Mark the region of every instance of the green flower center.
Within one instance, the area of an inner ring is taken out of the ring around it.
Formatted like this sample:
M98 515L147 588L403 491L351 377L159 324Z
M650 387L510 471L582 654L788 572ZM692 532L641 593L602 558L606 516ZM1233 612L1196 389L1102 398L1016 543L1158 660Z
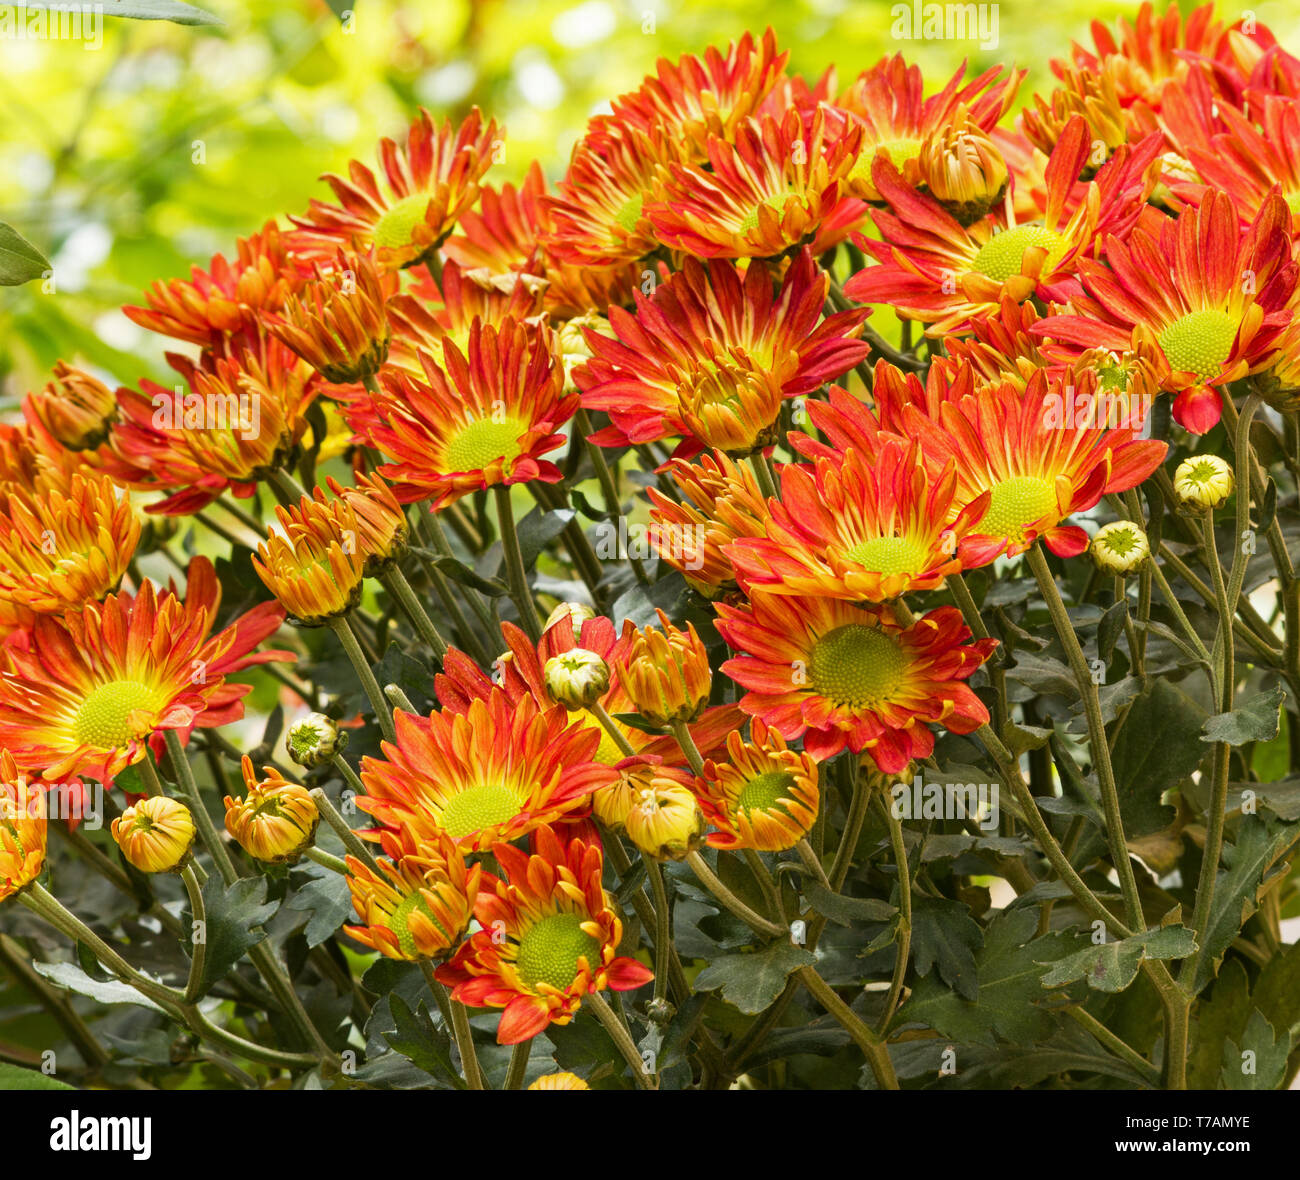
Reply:
M1055 485L1049 480L1032 476L1018 476L1002 481L993 487L989 507L983 519L976 527L979 533L1018 541L1023 540L1025 526L1057 512L1058 507Z
M905 162L918 158L922 141L914 139L899 139L867 145L859 155L849 174L849 180L870 182L872 165L877 154L881 151L886 152L892 164L901 171Z
M521 453L519 438L527 431L527 424L518 418L509 417L499 421L493 418L484 418L468 421L444 446L444 463L449 472L467 472L484 470L497 461L511 461Z
M638 192L629 198L615 214L614 219L618 226L628 234L634 233L641 217L644 203L644 193Z
M414 938L409 929L409 917L413 911L418 911L430 921L446 936L447 932L437 920L420 893L414 892L405 895L387 921L388 928L396 935L401 949L407 955L415 958L419 953Z
M1105 550L1119 557L1126 557L1140 549L1140 542L1137 534L1133 529L1125 528L1110 531L1099 537L1101 545Z
M1172 370L1192 372L1202 381L1208 381L1218 376L1231 351L1239 326L1239 321L1228 313L1213 309L1203 309L1184 316L1164 329L1159 336L1159 342Z
M792 798L792 790L796 777L788 771L768 771L748 781L738 796L735 806L736 810L747 815L753 811L767 811L778 810L778 804L780 800Z
M746 233L757 229L759 225L760 210L764 207L771 209L780 220L784 212L787 202L797 194L789 190L765 196L760 203L749 210L740 225L739 232Z
M72 725L74 737L79 744L102 749L120 749L149 730L130 724L130 715L137 710L152 711L154 692L150 686L136 680L121 680L102 685L92 690L78 710Z
M902 684L908 665L908 658L896 640L876 627L854 623L831 630L817 642L810 656L809 678L817 692L837 705L858 708L872 706L891 697Z
M427 193L414 194L400 200L384 213L375 225L374 242L379 247L395 249L412 244L414 227L424 221L431 194Z
M848 558L865 569L885 576L901 574L914 574L922 571L929 555L928 548L915 537L876 537L861 542L846 551Z
M544 918L529 927L523 934L518 946L516 967L523 982L531 987L544 983L563 990L571 987L577 975L579 958L584 956L593 973L601 964L599 941L580 928L582 920L578 915L564 913Z
M1001 284L1020 273L1025 251L1033 246L1048 250L1041 273L1048 274L1059 262L1067 247L1066 239L1043 226L1025 225L1012 228L997 234L981 247L971 264L973 270Z
M451 796L443 806L441 818L442 826L453 839L461 839L474 832L505 823L520 813L520 803L516 795L507 787L494 784L481 784L459 792Z

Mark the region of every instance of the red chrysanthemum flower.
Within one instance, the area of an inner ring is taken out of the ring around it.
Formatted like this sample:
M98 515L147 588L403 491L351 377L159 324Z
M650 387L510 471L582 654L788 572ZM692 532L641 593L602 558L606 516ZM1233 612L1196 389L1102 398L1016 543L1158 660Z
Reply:
M735 129L734 141L710 137L707 146L707 163L671 163L660 194L642 210L655 235L665 244L698 258L772 258L807 242L818 255L845 239L865 214L865 204L844 194L843 182L860 148L862 128L830 128L825 108L818 108L808 119L792 109L780 120L767 115L746 120Z
M49 781L80 773L108 784L127 766L144 758L149 738L161 750L161 730L175 730L184 741L195 727L216 727L241 718L248 685L228 683L225 677L255 663L296 658L289 651L252 651L280 627L285 613L276 603L261 603L214 636L210 635L222 595L210 561L200 557L191 562L184 600L173 591L159 591L147 580L138 594L120 593L59 619L40 615L21 643L12 641L0 650L0 739L25 769L40 769Z
M1126 234L1138 219L1155 179L1147 174L1161 144L1154 134L1135 149L1121 147L1085 187L1075 185L1091 151L1084 119L1072 119L1047 165L1045 199L1038 222L1009 224L1005 207L965 228L934 199L908 186L887 158L878 155L872 176L891 209L872 213L884 241L857 239L880 263L858 272L845 286L846 295L862 303L890 303L902 317L926 322L928 336L969 331L972 317L996 314L1006 294L1020 304L1035 294L1044 299L1061 298L1069 291L1061 285L1073 275L1081 259L1099 249L1103 234Z
M312 199L307 215L291 219L300 229L292 237L294 248L313 258L331 259L340 246L357 253L374 252L380 265L390 271L420 263L447 238L460 216L474 205L481 179L494 161L495 146L504 135L493 120L484 128L478 107L455 129L448 119L439 129L423 107L410 127L404 147L385 137L379 144L379 157L386 186L382 189L373 172L355 159L350 162L348 179L332 174L323 177L341 204L335 205Z
M1169 366L1163 387L1176 394L1172 412L1186 428L1202 434L1218 422L1222 409L1220 387L1245 375L1268 368L1276 357L1281 334L1293 318L1288 305L1295 294L1300 271L1292 260L1291 213L1280 195L1267 197L1250 228L1242 229L1231 197L1209 190L1200 205L1162 223L1157 234L1140 224L1127 239L1107 238L1105 263L1082 260L1078 270L1087 292L1070 300L1074 314L1053 316L1034 325L1032 331L1070 346L1130 350L1143 341L1158 346Z
M934 747L933 723L956 733L970 733L989 720L989 712L965 683L996 647L994 639L966 643L971 634L954 607L940 607L906 626L885 606L860 607L841 599L787 597L756 593L746 607L718 606L718 630L731 647L742 654L724 663L722 670L746 690L740 707L789 739L803 738L805 750L820 762L844 750L869 752L882 773L899 773L911 759L928 757Z
M621 446L686 435L682 451L694 452L705 447L743 456L773 443L781 399L807 393L848 371L867 356L868 344L853 338L865 318L861 309L822 317L830 281L807 250L799 255L774 293L774 272L764 263L753 261L742 274L732 263L716 261L707 267L692 258L648 298L637 293L635 316L613 307L609 318L616 337L587 332L592 358L574 373L585 407L609 413L613 425L592 437L601 446Z
M444 368L424 353L422 380L396 369L380 375L381 391L348 405L349 422L369 443L396 461L379 469L392 482L394 493L404 503L430 500L433 511L475 490L536 480L555 483L563 477L558 467L541 457L563 444L564 436L558 429L578 410L579 395L563 393L563 367L556 363L552 335L544 325L527 326L507 317L497 329L478 320L471 327L466 354L444 338Z
M437 969L437 979L453 987L453 998L470 1006L503 1009L496 1040L502 1044L518 1044L554 1025L569 1024L585 996L600 990L634 990L651 981L653 972L635 960L615 955L622 936L622 923L601 883L603 863L599 848L574 838L566 845L547 827L536 831L532 856L508 844L495 844L492 851L504 875L499 879L486 874L474 913L482 928L460 947L451 961Z

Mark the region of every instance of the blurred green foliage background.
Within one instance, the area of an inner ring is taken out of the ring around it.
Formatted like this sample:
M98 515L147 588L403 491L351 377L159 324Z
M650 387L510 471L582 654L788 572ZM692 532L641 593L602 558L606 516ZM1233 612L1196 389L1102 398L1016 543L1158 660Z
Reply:
M400 135L418 103L456 120L475 103L508 126L507 158L488 175L495 183L520 177L534 156L557 178L587 118L614 95L632 89L662 55L673 59L773 25L794 70L815 78L834 62L841 84L884 54L900 51L923 66L931 90L968 55L974 69L1013 62L1031 69L1022 97L1050 83L1049 58L1066 54L1071 39L1088 40L1088 20L1136 13L1135 4L1078 0L1004 0L998 7L998 45L985 49L976 41L895 41L887 0L331 0L199 0L226 23L212 28L105 18L103 44L0 40L0 214L46 252L55 264L55 291L34 284L0 292L0 411L9 413L58 358L78 361L122 382L163 374L163 341L133 326L118 310L154 279L183 275L267 220L303 210L309 197L328 193L316 178L356 157L371 165L380 135ZM1300 42L1300 8L1291 0L1266 0L1251 10L1293 48ZM1243 14L1220 5L1226 20Z

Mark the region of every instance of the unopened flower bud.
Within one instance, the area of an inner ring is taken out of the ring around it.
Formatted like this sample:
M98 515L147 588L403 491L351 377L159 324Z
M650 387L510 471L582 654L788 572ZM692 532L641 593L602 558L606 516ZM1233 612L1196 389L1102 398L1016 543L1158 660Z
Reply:
M140 872L155 873L177 871L188 861L195 836L195 827L190 810L177 800L162 796L152 796L142 799L124 811L111 825L111 832L127 861Z
M1008 181L1008 169L1002 155L988 134L969 118L965 108L960 108L953 119L934 132L922 145L917 160L918 176L931 193L961 225L969 225L986 215L1004 196Z
M662 726L695 720L702 713L709 696L712 680L707 653L692 624L685 633L676 628L661 609L658 613L663 630L644 628L635 633L626 663L618 664L618 675L636 710L652 724Z
M1173 482L1176 495L1183 506L1198 511L1212 510L1222 505L1232 494L1235 484L1233 470L1226 461L1216 455L1198 455L1183 461L1176 469Z
M595 702L608 690L610 683L610 669L605 660L595 652L579 647L548 659L543 670L547 688L553 699L571 710L583 709Z
M312 769L329 762L346 747L348 734L340 729L334 720L320 713L313 712L289 727L285 743L288 754L295 763L307 769Z
M656 778L638 792L627 814L624 825L628 836L641 851L658 860L681 860L703 843L707 824L694 794L688 787L666 779Z
M547 631L561 620L567 618L571 621L575 641L579 639L583 624L596 616L596 612L590 607L584 604L575 602L561 602L552 610L545 623L542 631Z
M265 780L258 781L250 758L244 756L241 767L247 793L243 800L225 796L225 827L230 834L252 858L269 863L295 862L312 843L320 817L315 802L305 787L285 780L274 768L264 768Z
M1127 521L1116 521L1102 527L1091 542L1090 551L1093 560L1101 570L1114 574L1126 574L1140 567L1150 554L1149 543L1145 532L1135 524Z
M105 384L89 374L60 361L54 366L51 379L41 392L30 394L23 409L27 416L36 418L42 427L62 445L72 451L93 450L105 441L117 416L116 396Z

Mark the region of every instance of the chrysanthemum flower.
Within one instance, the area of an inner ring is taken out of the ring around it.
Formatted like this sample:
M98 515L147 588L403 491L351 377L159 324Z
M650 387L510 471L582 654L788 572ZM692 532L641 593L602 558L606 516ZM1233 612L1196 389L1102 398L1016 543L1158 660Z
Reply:
M897 773L912 759L928 757L934 745L933 723L962 735L989 721L989 713L965 682L997 646L994 640L967 641L971 634L954 607L939 607L905 627L886 606L859 607L838 598L793 598L755 593L746 607L718 606L718 630L731 647L742 654L724 663L721 669L746 690L740 708L791 740L803 737L805 750L820 762L847 748L854 754L866 750L883 773Z
M142 526L131 504L109 477L88 471L65 482L56 478L38 479L29 491L18 484L0 484L0 625L14 626L32 622L34 613L59 614L97 600L116 587L133 558Z
M39 876L43 866L47 843L46 793L38 785L30 784L19 772L12 754L7 750L0 750L0 901L12 896Z
M288 298L281 314L265 314L262 321L273 334L331 383L348 384L370 380L388 357L389 333L384 304L389 293L372 258L364 254L350 255L341 250L327 269L318 264L313 278L296 294Z
M540 1077L527 1087L528 1090L591 1090L589 1084L572 1072L557 1072Z
M925 140L951 122L959 107L968 107L972 123L984 132L990 133L1012 104L1025 71L1015 71L1002 78L1002 67L994 67L963 85L964 63L940 90L926 99L921 69L898 54L881 60L853 81L834 104L847 127L862 127L861 142L843 185L846 193L875 202L882 198L872 179L872 163L881 152L914 183L916 178L908 173L909 163L917 158Z
M162 873L175 871L183 866L190 854L196 835L194 820L189 808L179 801L165 796L154 796L140 799L111 822L111 833L127 861L138 870L145 873Z
M1299 270L1292 260L1291 215L1285 201L1276 194L1267 198L1249 229L1242 231L1232 199L1210 190L1198 208L1188 208L1175 220L1166 220L1156 235L1140 224L1126 240L1107 238L1106 264L1083 259L1077 268L1087 292L1070 300L1075 314L1053 316L1034 325L1033 332L1073 346L1128 350L1141 340L1158 346L1169 364L1163 387L1176 394L1172 413L1182 426L1202 434L1220 420L1221 386L1272 365L1282 333L1293 317L1287 305L1296 292Z
M296 507L276 506L280 531L272 531L251 559L255 571L296 625L319 626L346 614L359 603L367 555L360 540L362 534L353 506L343 498L328 500L318 487L311 498L304 496Z
M263 777L259 779L249 756L241 759L241 771L247 794L241 799L225 796L225 828L245 851L256 860L269 863L294 862L312 843L320 818L316 805L307 789L286 779L272 767L263 767Z
M146 307L126 306L123 311L132 321L152 331L206 347L216 345L225 338L256 327L259 314L281 310L287 298L310 276L310 264L292 254L288 241L272 221L259 232L237 242L237 255L233 262L215 254L207 271L193 267L190 280L156 281L145 295Z
M969 225L986 215L1005 196L1009 175L1007 164L993 140L972 118L965 107L960 106L952 118L923 141L916 161L917 179L933 197L963 226Z
M634 789L622 822L627 836L641 852L657 860L681 860L702 845L707 825L699 803L691 788L667 778L651 775L648 781Z
M1104 64L1099 73L1055 61L1051 64L1061 84L1046 98L1035 93L1032 106L1024 108L1021 121L1027 139L1042 152L1051 154L1071 119L1082 116L1087 123L1090 142L1103 145L1106 155L1132 138L1130 117L1121 101L1116 78L1119 71L1113 63Z
M355 857L347 856L348 884L360 924L344 926L346 934L391 959L414 961L445 958L466 933L472 918L475 900L479 892L482 873L480 865L468 866L453 840L443 834L431 833L421 843L419 852L402 857L395 862L379 858L379 875Z
M1037 222L1009 224L1005 208L965 228L931 197L908 186L887 158L878 155L872 176L891 209L872 213L883 240L858 239L880 262L855 274L845 285L846 295L862 303L890 303L902 317L926 322L928 336L968 331L973 316L996 314L1005 294L1020 304L1035 293L1050 300L1076 269L1080 259L1097 249L1105 234L1126 234L1139 217L1155 177L1146 175L1160 147L1160 136L1152 134L1136 148L1121 147L1081 192L1076 194L1076 181L1087 161L1090 148L1085 121L1080 117L1070 121L1047 166L1046 198Z
M74 451L93 451L107 438L111 427L117 416L116 398L111 390L97 378L60 360L54 366L51 379L41 391L28 394L23 403L24 416L30 420L34 418L58 443Z
M348 179L330 173L323 178L335 193L339 206L312 199L307 215L292 219L300 230L292 236L295 248L306 254L328 257L340 246L356 252L374 251L381 268L394 270L421 262L448 236L461 214L473 207L481 179L494 161L494 144L504 136L493 120L484 128L478 107L455 129L449 120L436 129L428 112L422 108L410 127L404 147L385 137L378 147L385 185L382 189L373 172L357 160L350 161Z
M579 395L562 393L563 369L556 364L548 331L542 324L531 328L508 318L497 329L477 321L471 328L467 355L445 342L445 370L425 353L423 380L398 371L381 374L381 393L373 396L371 410L349 411L354 427L373 445L396 461L381 468L400 502L431 500L432 511L476 490L536 480L555 483L563 477L558 467L541 457L565 442L559 428L578 410Z
M225 677L252 664L295 658L286 651L252 651L283 623L283 610L275 603L260 603L214 636L210 634L222 594L210 561L200 557L192 560L184 599L171 591L159 591L146 579L138 595L119 593L60 619L38 616L25 646L11 643L0 651L0 739L26 769L40 768L51 782L79 773L108 784L125 767L146 757L145 741L163 730L175 730L183 741L195 727L216 727L241 718L247 685L228 683Z
M487 876L474 913L482 928L462 944L451 961L437 969L437 979L453 986L453 998L470 1006L503 1008L497 1036L498 1044L517 1044L553 1025L567 1025L578 1011L584 996L600 990L636 990L654 977L639 961L615 955L622 936L622 924L602 886L602 859L599 849L576 839L564 846L547 826L536 831L532 856L508 844L496 843L491 850L503 872L502 880Z
M694 774L687 768L666 765L657 758L638 757L621 764L618 778L594 792L592 798L592 815L612 831L622 831L630 811L645 790L680 788L689 793L694 784Z
M1173 487L1181 505L1194 511L1209 511L1222 506L1232 494L1235 486L1235 475L1230 464L1219 456L1210 454L1194 455L1180 463L1174 474Z
M495 840L514 839L583 805L593 790L614 778L614 771L592 760L600 739L592 728L572 721L564 707L539 708L528 696L513 701L510 694L497 688L485 699L473 700L464 712L439 711L424 719L398 711L395 716L396 743L383 743L383 758L365 757L360 774L368 793L356 803L384 825L417 840L427 831L446 831L465 852L489 847ZM385 841L386 851L405 846Z
M769 512L752 470L720 452L701 456L695 463L680 459L670 461L667 473L686 498L675 501L653 486L646 490L652 503L650 541L661 560L682 573L688 583L706 598L717 598L737 588L736 571L728 552L728 546L739 538L763 536Z
M364 559L363 572L365 576L374 576L386 570L406 552L409 529L406 516L388 484L378 475L358 475L355 487L342 487L331 477L327 477L327 484L336 497L352 509L355 520L355 544Z
M706 819L718 830L709 834L707 841L712 847L727 850L747 848L776 853L793 847L810 832L818 813L820 802L818 763L810 753L791 751L780 734L756 716L752 722L749 742L737 731L728 736L725 761L706 760L703 777L696 781L698 799Z
M734 140L708 139L706 163L673 163L658 197L643 208L657 238L673 248L700 258L769 258L810 241L817 255L844 239L866 212L862 203L845 195L843 183L860 148L861 127L829 129L824 108L818 108L807 121L794 109L778 120L768 115L747 119L735 129Z
M121 420L113 427L104 469L118 481L134 488L172 493L149 508L150 512L183 516L203 508L229 489L236 497L251 497L258 481L283 463L307 430L306 411L316 394L310 368L277 340L265 340L258 352L244 351L229 358L207 353L200 364L187 367L188 392L182 385L167 389L147 380L141 382L141 392L124 388L117 392Z
M656 63L654 76L647 76L638 89L612 100L613 119L646 135L678 145L702 159L706 155L708 137L730 139L742 120L754 113L780 81L789 53L778 52L774 30L769 27L759 42L748 31L724 53L710 47L703 56L683 55L675 65L662 57Z
M660 197L667 161L677 153L672 146L599 116L575 147L565 178L560 182L555 195L541 198L550 227L541 234L541 243L553 258L575 266L612 267L638 260L653 252L660 245L648 217L648 206Z
M959 506L956 461L949 459L936 480L928 475L917 442L889 437L871 456L851 450L840 463L824 458L811 467L788 465L782 469L782 499L772 502L765 537L741 539L727 550L743 588L799 596L825 595L859 601L883 602L906 592L939 588L946 577L963 569L963 559L978 565L982 546L965 544L967 534L980 531L978 523L990 504L987 492Z
M627 659L616 666L617 675L635 710L653 724L660 726L697 720L707 702L712 681L707 651L691 623L684 632L674 626L662 610L657 610L660 626L638 629L633 636Z
M805 250L786 273L778 292L774 293L774 272L761 262L752 262L742 275L732 263L715 261L707 267L692 258L648 298L637 293L635 317L616 307L609 311L614 336L586 333L593 358L573 373L586 408L609 413L613 425L592 437L600 446L622 446L682 435L691 441L682 449L705 447L740 456L772 444L782 399L808 393L852 368L868 354L868 344L854 338L866 317L862 308L821 318L830 281Z

